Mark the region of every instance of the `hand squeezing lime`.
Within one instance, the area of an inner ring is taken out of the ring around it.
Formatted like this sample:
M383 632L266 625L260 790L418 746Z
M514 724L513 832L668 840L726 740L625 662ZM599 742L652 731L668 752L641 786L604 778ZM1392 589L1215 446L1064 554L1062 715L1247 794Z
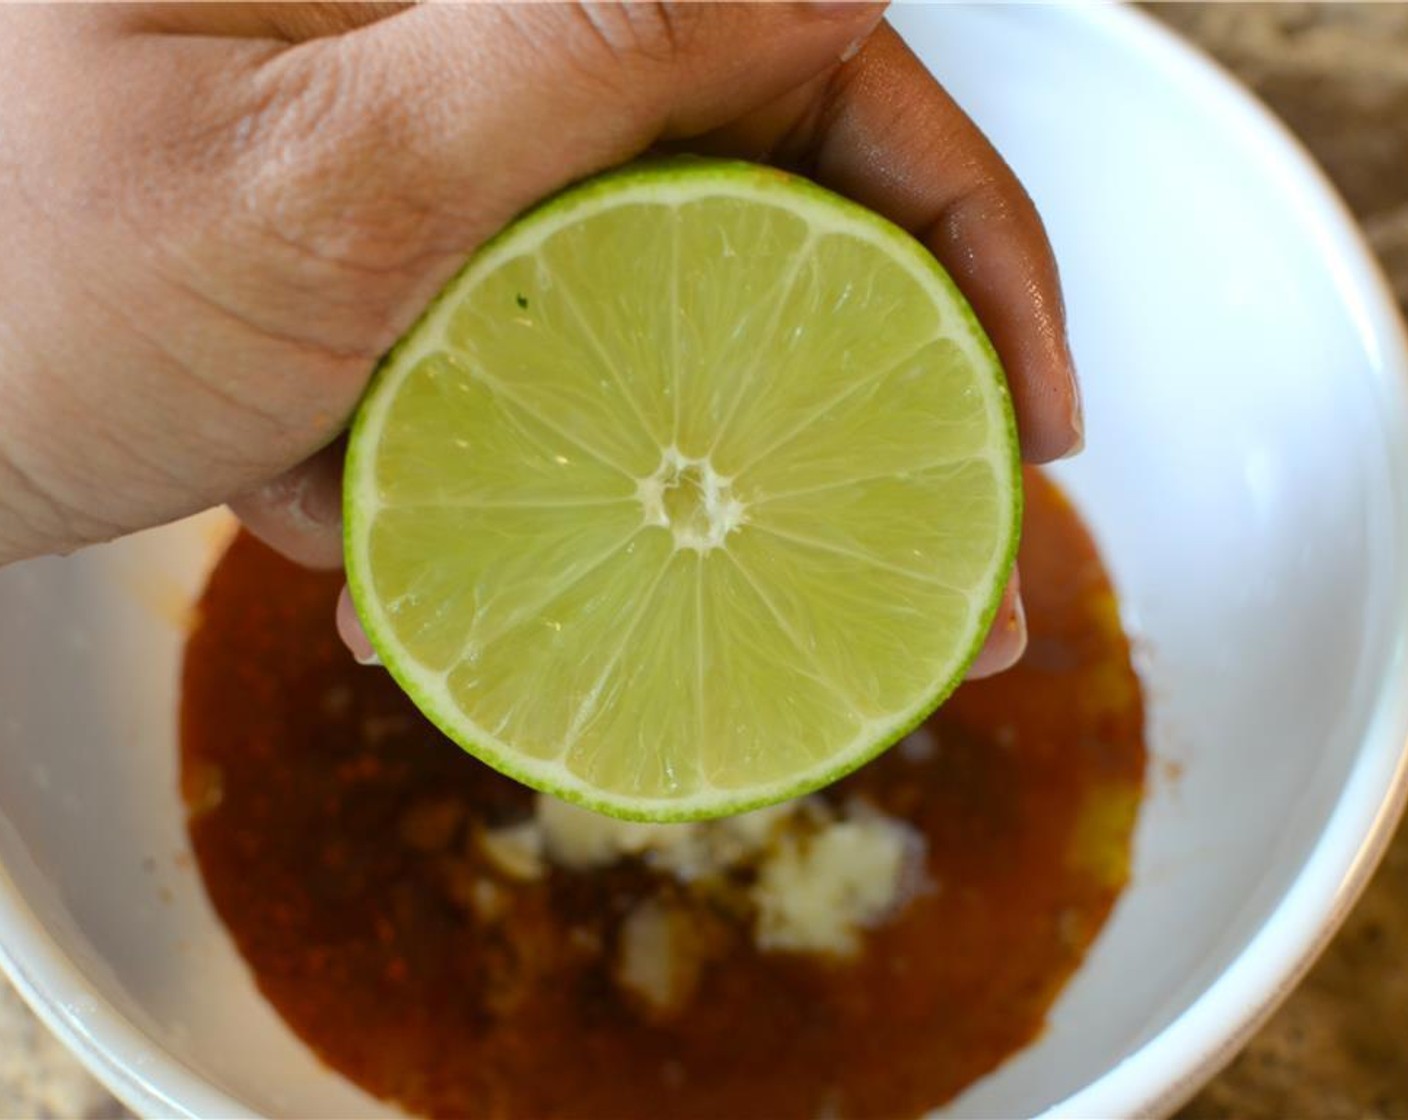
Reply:
M344 486L348 583L367 633L389 671L444 733L490 765L534 787L616 816L667 821L717 816L799 795L842 776L899 738L948 696L980 649L1014 560L1020 512L1019 449L1005 381L991 346L950 278L911 236L851 202L774 169L727 161L686 160L631 167L573 187L523 216L480 251L383 363L354 421Z

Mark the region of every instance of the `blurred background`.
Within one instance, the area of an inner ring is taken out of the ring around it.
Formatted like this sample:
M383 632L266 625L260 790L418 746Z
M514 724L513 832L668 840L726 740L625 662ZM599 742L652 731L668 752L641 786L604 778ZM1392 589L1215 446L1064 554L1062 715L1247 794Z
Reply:
M1322 164L1355 214L1390 278L1401 306L1408 312L1408 3L1215 3L1147 5L1148 11L1213 54L1271 105ZM1408 1118L1408 829L1402 828L1372 886L1320 963L1232 1065L1185 1108L1179 1120L1281 1120L1286 1117ZM32 1018L16 994L0 979L0 1118L10 1120L113 1120L127 1115Z

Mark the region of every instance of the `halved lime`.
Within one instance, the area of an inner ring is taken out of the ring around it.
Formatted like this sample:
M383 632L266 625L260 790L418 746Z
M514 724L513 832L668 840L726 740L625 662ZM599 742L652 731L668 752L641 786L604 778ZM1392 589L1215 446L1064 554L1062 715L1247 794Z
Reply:
M1016 432L1005 382L993 350L954 284L920 243L879 217L802 179L745 162L688 160L632 166L571 188L531 211L482 248L381 366L354 422L345 479L346 571L359 615L384 664L424 712L453 740L498 770L549 793L622 818L677 820L725 815L798 795L842 776L902 736L953 690L983 642L1015 555L1021 501Z

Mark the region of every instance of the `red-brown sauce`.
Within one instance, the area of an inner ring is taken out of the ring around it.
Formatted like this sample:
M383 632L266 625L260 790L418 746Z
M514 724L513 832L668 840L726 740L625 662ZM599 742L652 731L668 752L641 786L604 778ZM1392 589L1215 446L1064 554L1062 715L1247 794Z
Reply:
M621 918L643 894L680 889L637 861L590 873L554 870L541 882L504 882L470 839L479 828L524 817L531 794L464 755L424 720L386 674L354 665L330 625L341 577L302 571L242 535L213 574L185 657L182 779L195 848L210 896L264 993L295 1031L330 1065L372 1093L429 1116L528 1119L907 1117L944 1102L1039 1034L1049 1005L1084 955L1123 885L1145 764L1141 695L1108 580L1080 520L1048 481L1029 471L1021 564L1031 643L1022 664L996 679L966 685L927 724L937 746L927 757L894 749L827 792L839 801L857 792L925 835L927 884L846 963L757 951L743 925L722 908L681 897L712 946L690 1006L665 1022L642 1013L612 982L609 960ZM485 890L496 900L493 919L483 917Z

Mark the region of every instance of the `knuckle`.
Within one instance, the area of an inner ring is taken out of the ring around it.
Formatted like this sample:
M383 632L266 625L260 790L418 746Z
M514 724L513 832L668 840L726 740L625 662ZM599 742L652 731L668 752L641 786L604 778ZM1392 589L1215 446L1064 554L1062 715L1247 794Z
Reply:
M338 385L383 349L397 334L397 296L423 268L417 256L426 244L414 228L423 215L411 197L395 188L394 169L404 163L396 149L395 99L368 95L367 85L385 78L344 65L336 52L317 44L273 53L209 86L211 95L172 119L161 134L160 148L140 155L142 178L165 180L162 192L129 192L130 228L147 231L155 246L145 262L163 288L252 336L279 341L290 354L336 364Z
M694 20L693 5L679 5L667 2L641 2L637 3L587 3L574 8L598 48L613 62L630 65L642 62L653 65L669 65L679 58L690 38L690 26Z
M432 194L434 176L415 140L423 131L411 117L412 108L385 88L385 69L348 55L337 40L313 45L317 58L284 60L267 78L261 100L243 126L236 189L243 217L282 254L294 254L303 267L345 278L412 274L438 251L437 220L440 210Z

